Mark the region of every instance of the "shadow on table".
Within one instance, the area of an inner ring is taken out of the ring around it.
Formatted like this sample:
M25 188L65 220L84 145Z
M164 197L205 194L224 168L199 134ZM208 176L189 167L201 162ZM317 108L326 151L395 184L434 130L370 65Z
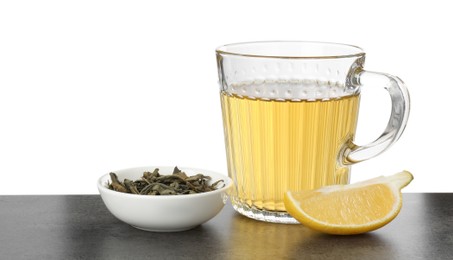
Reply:
M235 259L241 256L246 255L256 259L267 259L272 258L283 259L453 259L453 251L444 249L453 247L453 221L445 221L445 217L453 220L453 208L444 206L449 204L449 197L441 194L410 194L410 196L403 195L403 207L397 218L383 228L366 234L346 236L327 235L309 229L301 225L285 225L260 222L235 214L231 219L231 234L228 247L233 249L228 258Z
M232 225L231 236L229 240L229 248L234 248L228 258L233 259L237 259L241 256L247 255L251 258L258 259L302 259L306 258L333 259L341 259L348 255L355 258L370 259L370 254L380 255L384 259L390 259L395 249L385 238L380 235L371 233L367 234L351 236L336 236L323 234L309 229L301 225L291 225L268 223L253 220L236 214L232 219Z
M210 252L218 251L221 244L218 240L218 233L215 229L202 225L188 231L169 233L165 233L149 232L137 229L116 219L107 209L99 197L89 202L96 205L88 205L92 212L86 212L86 208L87 202L80 203L69 195L65 200L65 210L68 212L64 215L71 217L66 221L69 223L63 233L67 238L68 243L64 244L64 254L61 259L70 259L74 258L81 259L141 259L150 257L162 259L171 259L180 258L182 251L188 259L193 255L200 255L197 251L204 250Z
M61 220L55 215L56 224L65 226L60 233L53 236L59 240L55 246L61 246L61 259L79 258L84 259L128 259L132 256L139 258L152 257L166 259L196 258L213 259L372 259L402 259L410 257L412 259L431 259L437 256L451 256L450 252L440 251L443 243L453 244L451 237L453 225L440 226L432 221L442 223L438 218L452 216L452 209L442 207L447 202L439 204L439 196L419 195L414 194L405 200L403 208L399 216L389 224L381 229L367 234L348 236L340 236L326 235L309 229L301 225L290 225L267 223L250 219L235 212L228 206L214 219L192 230L173 233L162 233L148 232L136 229L118 220L108 211L100 198L95 196L81 197L90 199L80 204L80 196L65 196L59 210L66 219ZM431 211L427 212L428 207Z

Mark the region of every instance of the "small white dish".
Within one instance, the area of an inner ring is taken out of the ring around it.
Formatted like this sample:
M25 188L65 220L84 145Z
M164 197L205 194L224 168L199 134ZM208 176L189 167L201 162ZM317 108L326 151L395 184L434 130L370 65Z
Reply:
M106 174L99 178L97 184L101 197L109 211L117 218L122 221L142 230L160 232L171 232L188 230L197 226L207 221L217 215L222 209L226 202L228 189L232 186L232 181L228 176L215 172L202 169L178 167L189 176L200 173L211 177L211 184L220 179L224 180L225 186L212 191L202 193L182 195L139 195L119 192L108 189L108 183L111 182L109 174ZM142 167L132 168L114 171L120 181L125 179L136 180L140 178L146 170L152 172L155 168L159 168L159 173L163 175L172 174L174 167L158 166Z

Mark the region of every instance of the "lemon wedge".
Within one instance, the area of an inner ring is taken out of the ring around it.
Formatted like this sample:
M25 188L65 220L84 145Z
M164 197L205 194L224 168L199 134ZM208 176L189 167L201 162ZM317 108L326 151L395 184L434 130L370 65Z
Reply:
M315 190L301 191L296 192L292 191L285 192L284 202L287 212L304 225L310 228L326 233L344 235L359 234L375 230L387 224L397 216L402 206L402 198L401 189L406 186L412 181L413 177L411 173L407 171L403 171L390 176L382 176L353 184L326 186Z

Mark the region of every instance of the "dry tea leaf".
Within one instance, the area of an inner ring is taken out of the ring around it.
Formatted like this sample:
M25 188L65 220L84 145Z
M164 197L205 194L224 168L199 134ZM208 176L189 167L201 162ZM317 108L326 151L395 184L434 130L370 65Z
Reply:
M221 184L225 185L223 180L219 180L209 185L207 184L211 179L211 177L200 173L192 176L187 176L186 173L175 167L172 175L160 175L158 167L152 172L144 172L141 179L134 181L126 179L122 182L119 181L117 175L111 171L110 175L112 183L108 185L109 189L125 193L128 193L144 195L178 195L200 193L216 190L219 186Z

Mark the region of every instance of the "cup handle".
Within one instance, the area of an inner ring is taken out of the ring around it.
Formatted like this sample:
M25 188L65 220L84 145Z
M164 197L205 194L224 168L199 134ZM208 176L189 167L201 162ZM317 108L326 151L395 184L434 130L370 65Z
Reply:
M377 86L384 87L390 94L392 106L390 118L386 128L382 135L372 142L363 146L359 146L353 143L348 144L344 150L343 163L346 164L352 164L372 158L380 154L389 148L394 143L397 141L403 132L407 123L410 107L410 99L408 90L402 80L395 76L384 73L366 71L359 69L352 78L352 84L365 87L370 86Z

